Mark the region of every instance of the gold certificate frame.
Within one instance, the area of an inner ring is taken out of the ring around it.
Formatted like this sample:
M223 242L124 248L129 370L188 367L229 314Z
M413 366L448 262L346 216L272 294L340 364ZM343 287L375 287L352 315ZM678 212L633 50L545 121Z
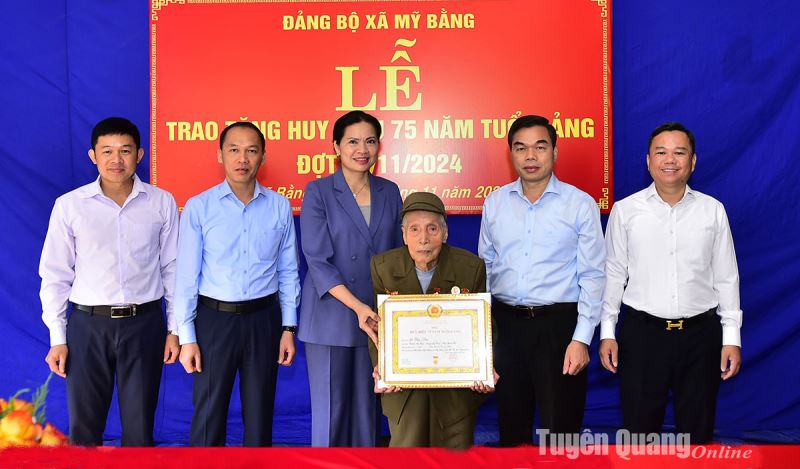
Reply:
M478 382L494 387L491 327L491 296L487 293L468 294L396 295L378 295L379 333L378 364L381 377L377 387L397 386L404 388L467 388Z

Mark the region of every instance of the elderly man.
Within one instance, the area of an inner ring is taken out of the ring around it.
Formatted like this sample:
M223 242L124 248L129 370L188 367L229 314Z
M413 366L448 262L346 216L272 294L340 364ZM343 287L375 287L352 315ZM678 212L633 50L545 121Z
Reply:
M402 294L417 294L441 292L449 293L456 285L461 291L485 292L486 276L484 262L472 253L447 245L447 227L443 202L434 194L417 191L406 198L401 212L403 238L406 246L388 251L372 258L371 267L373 285L376 295L391 292ZM477 411L483 400L483 394L493 389L476 383L472 389L423 389L384 393L382 399L383 412L388 418L391 435L390 447L444 447L452 449L466 449L472 445ZM373 364L377 363L377 352L374 346L370 347ZM396 387L388 391L400 391Z
M604 367L615 374L619 369L624 427L633 432L660 433L669 391L673 395L677 432L690 434L692 444L706 443L712 439L719 382L737 375L741 362L740 331L742 319L739 298L739 276L731 233L724 206L715 199L692 189L687 184L696 164L694 135L680 123L670 122L657 127L651 134L646 162L653 181L650 186L616 203L611 211L606 234L608 257L606 265L607 278L601 320L600 358ZM615 334L615 327L622 302L629 306L621 325L618 346Z

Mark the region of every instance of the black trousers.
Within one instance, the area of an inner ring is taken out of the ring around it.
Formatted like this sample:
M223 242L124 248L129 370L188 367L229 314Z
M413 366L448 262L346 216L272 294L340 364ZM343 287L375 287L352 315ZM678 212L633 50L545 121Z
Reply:
M237 371L240 378L240 393L244 431L244 446L272 446L272 425L277 373L277 363L282 324L279 303L274 301L263 309L243 314L221 312L199 303L195 324L197 341L201 355L202 373L194 373L193 394L194 412L190 429L190 446L225 446L227 418L231 395Z
M665 328L665 322L657 322L645 313L628 308L618 334L620 387L623 418L623 427L632 432L648 433L661 431L669 393L672 392L677 433L690 433L691 444L700 444L712 441L717 397L721 379L720 362L721 356L722 330L718 315L712 314L679 330Z
M73 309L67 323L67 344L68 348L66 385L69 417L69 436L72 444L90 446L102 445L103 434L116 380L122 431L122 446L153 446L154 419L163 364L163 357L166 335L166 327L159 307L133 317L114 319Z
M496 389L498 407L500 446L515 446L533 443L534 412L538 405L541 427L552 433L579 433L582 422L586 396L588 375L586 369L574 376L562 374L564 357L577 323L577 303L561 303L548 306L532 317L523 315L493 298L492 309L497 328L497 336L494 350L495 368L500 377Z

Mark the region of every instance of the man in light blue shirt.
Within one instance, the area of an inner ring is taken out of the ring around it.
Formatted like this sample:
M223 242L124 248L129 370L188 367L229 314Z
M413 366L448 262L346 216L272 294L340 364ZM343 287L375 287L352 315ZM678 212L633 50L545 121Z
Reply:
M498 333L495 349L495 369L502 378L496 387L501 447L532 444L534 408L539 406L541 426L551 433L578 433L581 427L587 386L588 347L599 319L605 280L604 265L606 255L598 207L588 194L557 179L552 170L558 154L555 129L546 118L531 115L518 118L509 129L508 138L512 162L520 178L492 193L485 202L480 232L479 255L486 263L489 289L493 296L493 311Z
M190 444L194 446L223 446L226 442L227 412L235 376L239 371L245 446L271 446L272 422L278 364L290 366L295 354L296 310L299 299L298 255L291 208L288 200L257 183L256 177L265 155L265 138L257 127L247 122L236 122L221 133L218 160L223 166L226 178L222 183L192 198L187 202L181 217L176 280L175 305L181 345L180 361L188 373L194 373L193 401L194 409L190 432Z

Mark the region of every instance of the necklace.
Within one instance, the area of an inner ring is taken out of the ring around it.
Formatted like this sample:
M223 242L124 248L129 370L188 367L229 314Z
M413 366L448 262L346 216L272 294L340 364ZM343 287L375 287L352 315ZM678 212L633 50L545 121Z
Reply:
M363 191L365 187L367 187L369 180L367 180L361 187L358 191L352 193L355 199L356 198L357 198L359 194Z

